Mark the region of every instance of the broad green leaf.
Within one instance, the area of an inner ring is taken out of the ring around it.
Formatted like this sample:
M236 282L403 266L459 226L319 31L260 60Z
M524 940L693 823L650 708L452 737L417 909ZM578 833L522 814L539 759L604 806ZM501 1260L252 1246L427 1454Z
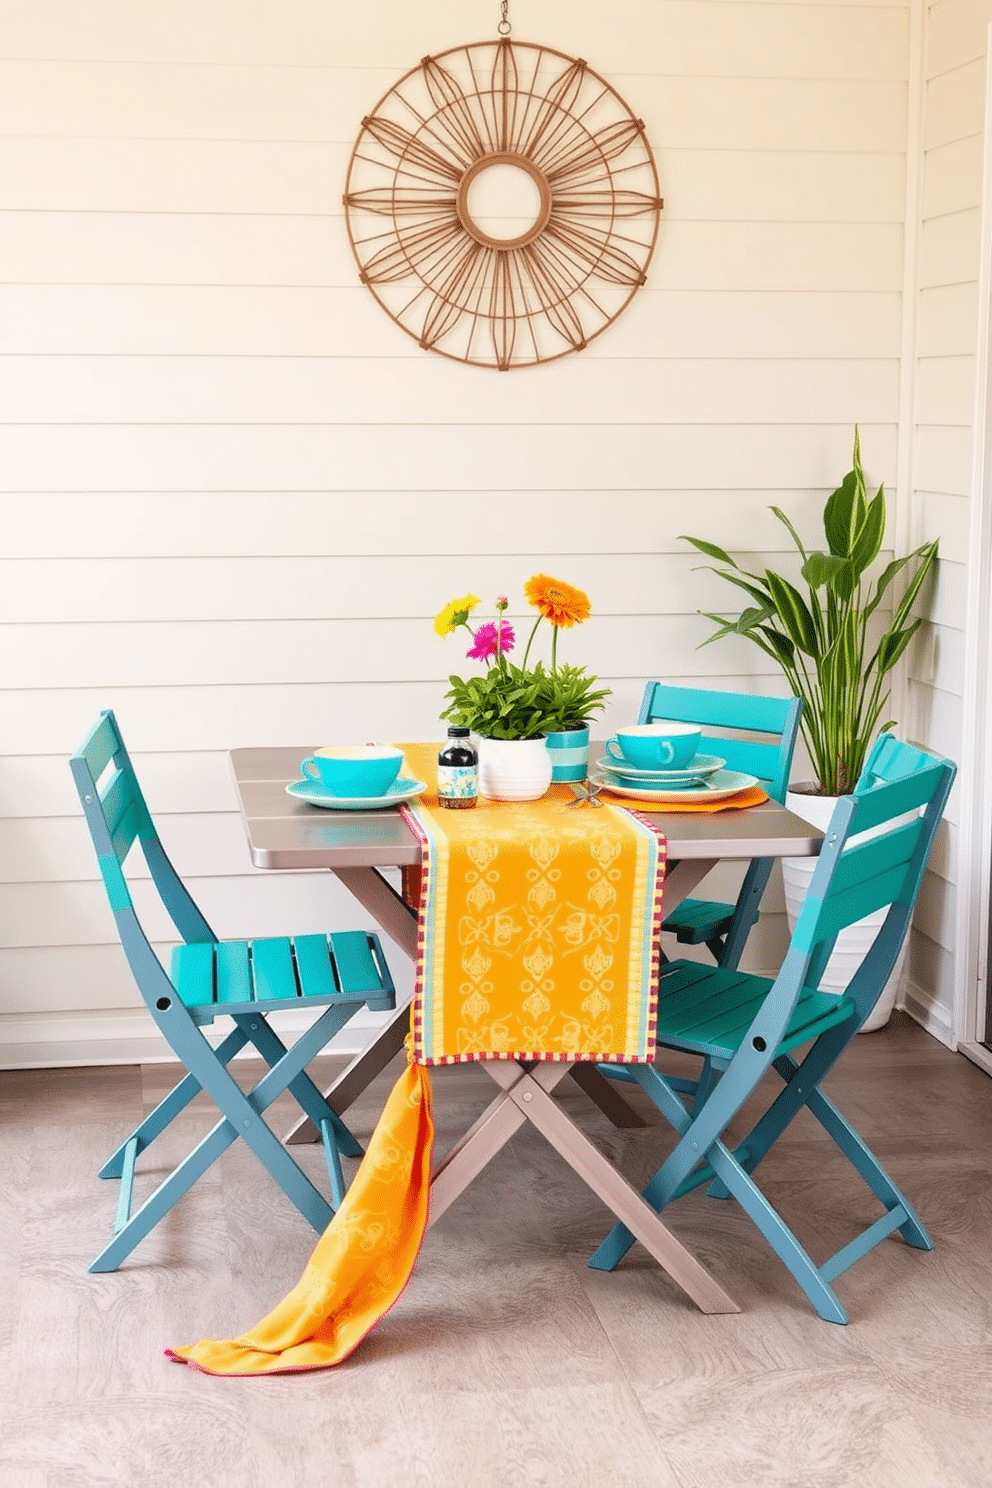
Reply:
M884 675L893 668L905 651L910 641L922 623L922 617L912 622L906 629L889 633L883 637L876 653L876 662L879 673Z
M877 557L881 549L886 525L886 516L884 488L880 486L876 496L868 503L865 521L857 535L851 557L859 575L864 572Z
M865 607L865 617L869 617L877 608L886 591L896 576L915 555L911 554L891 561L882 572L877 581L875 592Z
M734 568L739 567L726 551L712 543L683 534L678 538L688 542L706 555Z
M769 592L762 586L763 581L753 576L744 574L741 570L731 572L710 568L709 570L747 593L761 605L767 605L771 602Z
M841 570L850 570L850 560L816 551L809 555L802 569L802 577L813 590L817 589L828 583Z
M824 511L824 529L830 551L837 556L850 557L858 534L865 518L866 504L863 489L859 488L856 472L851 471L827 501Z
M787 581L770 570L766 570L765 579L775 605L775 613L790 639L803 651L813 656L817 649L817 635L815 623L809 609L799 592Z
M773 505L770 509L777 518L783 523L790 533L797 549L804 561L807 556L805 548L794 526L786 514L778 507Z
M915 550L911 557L919 556L921 560L919 568L910 580L893 617L892 628L894 629L902 625L907 617L917 597L926 577L936 558L938 545L936 541Z

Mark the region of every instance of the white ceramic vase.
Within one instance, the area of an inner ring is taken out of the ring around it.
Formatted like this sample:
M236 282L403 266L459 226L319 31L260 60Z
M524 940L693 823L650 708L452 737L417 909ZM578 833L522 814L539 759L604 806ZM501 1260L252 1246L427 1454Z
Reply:
M479 794L489 799L503 801L527 801L539 799L547 790L552 778L552 762L543 735L536 738L517 740L499 740L479 738L477 742Z
M845 988L873 943L888 911L884 909L875 912L847 927L839 934L820 984L824 990L840 992ZM816 866L816 858L783 858L782 867L787 917L790 933L794 928ZM874 1007L859 1030L863 1033L877 1030L887 1023L896 1002L903 978L908 948L908 934L893 970ZM786 806L793 813L821 830L828 826L838 798L789 790L786 796Z

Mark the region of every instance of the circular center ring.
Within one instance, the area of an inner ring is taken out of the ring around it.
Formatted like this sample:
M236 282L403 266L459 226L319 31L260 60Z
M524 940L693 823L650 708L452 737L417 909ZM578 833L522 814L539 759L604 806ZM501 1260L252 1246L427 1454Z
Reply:
M527 246L543 233L550 218L552 207L552 197L550 185L544 173L524 155L514 152L498 152L482 156L466 170L459 183L456 200L456 211L462 227L481 245L496 250L513 250ZM510 166L525 172L537 186L540 198L540 204L535 220L528 229L514 238L496 238L485 232L472 218L468 204L469 192L473 182L481 173L494 166Z

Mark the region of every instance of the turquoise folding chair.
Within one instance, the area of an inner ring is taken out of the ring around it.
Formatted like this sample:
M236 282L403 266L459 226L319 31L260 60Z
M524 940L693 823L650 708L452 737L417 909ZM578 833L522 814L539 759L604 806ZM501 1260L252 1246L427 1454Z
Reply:
M930 849L956 772L953 764L884 736L877 742L854 794L838 801L786 958L774 981L729 969L680 960L662 966L658 1019L658 1047L696 1055L702 1060L699 1082L676 1079L647 1064L625 1066L677 1132L678 1142L642 1192L657 1211L704 1183L714 1197L734 1196L779 1256L823 1319L842 1323L848 1320L831 1283L896 1229L912 1247L931 1250L933 1243L911 1206L857 1132L824 1093L821 1084L871 1010L893 968L908 927ZM884 1212L826 1261L817 1265L756 1184L754 1171L797 1114L804 1109L817 1119L880 1202ZM842 994L817 989L836 936L843 927L885 906L890 906L874 943ZM785 1084L746 1136L730 1149L725 1136L728 1126L772 1066ZM617 1225L590 1260L595 1269L613 1269L633 1242L629 1230ZM791 1051L811 1045L799 1060ZM856 838L874 828L867 841Z
M90 1271L113 1271L235 1139L243 1139L296 1207L317 1231L325 1229L345 1192L340 1156L361 1156L361 1148L305 1072L305 1067L359 1008L391 1009L396 1005L394 985L377 936L359 931L240 941L218 941L176 873L159 840L112 712L106 711L70 762L119 934L132 974L152 1017L188 1073L109 1158L99 1176L122 1180L112 1242L93 1261ZM221 1120L133 1214L131 1210L137 1158L203 1090L221 1110ZM322 1134L333 1205L317 1190L261 1116L273 1100L288 1089ZM140 846L154 885L183 943L173 949L168 973L148 940L133 906L124 866L136 841ZM271 1028L267 1016L278 1009L325 1009L289 1049ZM250 1043L270 1068L249 1093L244 1093L227 1068L233 1056ZM234 1026L215 1048L201 1030L223 1014L232 1017Z
M784 802L800 722L801 700L691 689L650 681L645 686L638 723L667 719L702 724L699 751L724 758L729 769L754 776L773 799ZM735 904L687 898L663 923L663 930L674 933L679 944L705 944L720 967L737 967L749 934L756 921L774 859L753 859L747 869ZM733 731L710 734L709 729Z

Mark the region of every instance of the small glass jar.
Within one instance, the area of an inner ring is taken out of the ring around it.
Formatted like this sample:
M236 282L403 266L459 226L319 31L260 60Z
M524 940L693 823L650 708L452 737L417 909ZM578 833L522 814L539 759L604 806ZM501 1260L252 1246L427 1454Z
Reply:
M478 799L478 759L476 750L470 741L470 730L466 727L450 726L447 731L448 741L438 753L437 777L439 806L450 809L468 809L476 806Z

